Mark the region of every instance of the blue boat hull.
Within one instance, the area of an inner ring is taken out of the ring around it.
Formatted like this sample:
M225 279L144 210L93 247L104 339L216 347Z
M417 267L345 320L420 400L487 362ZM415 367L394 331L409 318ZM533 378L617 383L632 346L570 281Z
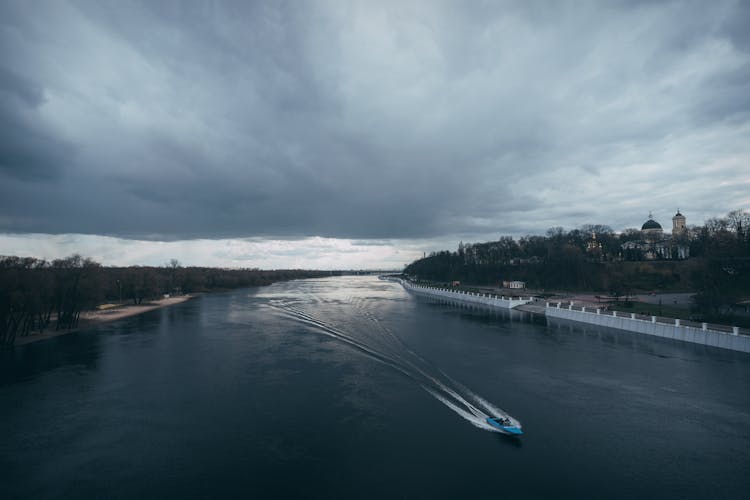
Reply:
M486 418L486 422L501 431L508 434L517 436L524 434L520 427L509 425L504 425L494 418L489 417Z

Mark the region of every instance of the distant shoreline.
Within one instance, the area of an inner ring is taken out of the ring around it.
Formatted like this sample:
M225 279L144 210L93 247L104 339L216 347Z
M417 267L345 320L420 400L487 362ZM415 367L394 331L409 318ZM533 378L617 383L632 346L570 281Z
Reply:
M396 278L383 278L401 284L406 290L452 301L469 302L475 304L521 311L536 315L544 316L549 324L550 320L560 320L593 325L634 333L660 337L685 342L746 353L750 353L750 337L747 330L741 331L739 327L734 326L700 323L674 318L658 317L652 314L647 315L620 311L603 309L600 304L586 301L596 297L581 295L582 300L543 300L541 305L531 296L528 301L519 300L520 304L514 304L512 300L506 300L493 294L478 292L473 292L426 286L422 287L413 285L407 281Z
M181 296L164 298L137 305L123 305L108 309L87 311L82 312L79 321L79 326L71 329L56 330L52 329L45 331L45 333L38 333L16 338L14 346L20 346L77 332L95 327L98 325L134 316L158 309L185 302L198 296L201 294L189 294Z

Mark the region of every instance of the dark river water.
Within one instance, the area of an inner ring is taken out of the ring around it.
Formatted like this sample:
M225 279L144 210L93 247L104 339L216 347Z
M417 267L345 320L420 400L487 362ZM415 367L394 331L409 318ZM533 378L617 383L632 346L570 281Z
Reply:
M0 499L93 498L657 498L750 498L750 359L748 355L610 330L559 323L517 312L494 312L414 297L395 284L370 277L345 277L274 284L270 287L215 294L83 332L0 352ZM521 421L525 435L517 440L482 428L483 414L505 413Z

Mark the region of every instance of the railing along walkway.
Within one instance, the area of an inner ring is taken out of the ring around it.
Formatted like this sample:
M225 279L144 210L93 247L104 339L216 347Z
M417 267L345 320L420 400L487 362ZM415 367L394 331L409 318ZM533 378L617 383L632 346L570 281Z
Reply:
M710 331L734 335L741 335L750 336L750 329L742 328L736 326L732 326L709 323L702 323L676 318L672 318L623 312L614 310L609 310L605 307L589 307L582 305L577 305L573 302L547 302L545 307L550 308L566 309L594 314L638 320L646 322L689 327L700 329L704 331Z

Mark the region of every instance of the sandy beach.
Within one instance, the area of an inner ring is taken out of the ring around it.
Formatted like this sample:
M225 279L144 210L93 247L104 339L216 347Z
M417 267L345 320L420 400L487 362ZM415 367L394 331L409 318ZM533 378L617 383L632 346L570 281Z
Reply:
M54 330L54 326L43 333L33 333L27 336L17 338L14 345L18 346L27 344L72 333L94 327L99 324L113 321L133 316L157 309L184 302L197 296L189 294L181 296L165 298L138 305L121 305L104 309L89 311L85 311L81 313L78 326L75 328L67 330Z

